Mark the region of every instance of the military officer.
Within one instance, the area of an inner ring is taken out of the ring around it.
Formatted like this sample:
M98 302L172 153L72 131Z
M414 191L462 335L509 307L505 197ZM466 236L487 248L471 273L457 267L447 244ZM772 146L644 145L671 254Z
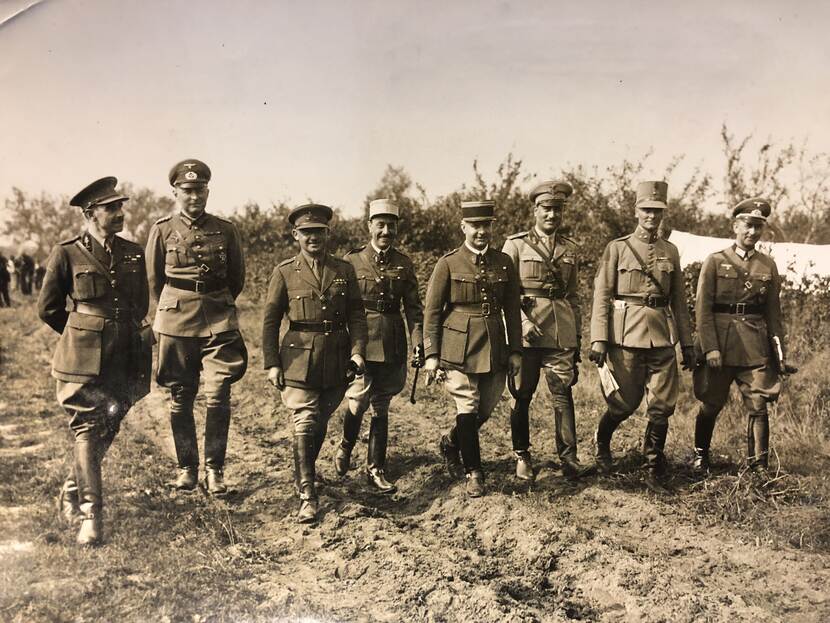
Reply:
M564 206L574 189L565 181L547 181L537 185L529 194L534 206L535 225L532 229L507 237L503 249L517 267L521 283L523 350L522 373L511 413L512 446L517 457L516 476L527 481L534 478L530 452L529 407L543 369L553 399L556 445L564 473L571 478L588 474L592 468L578 462L577 444L572 386L576 383L581 335L581 327L578 289L578 243L560 233Z
M388 413L391 399L403 389L406 379L408 358L406 333L401 312L402 302L416 362L422 357L422 337L423 309L419 296L417 276L411 259L393 246L397 236L399 208L387 198L370 201L368 230L371 237L370 244L354 249L343 258L354 267L360 287L368 325L368 341L366 351L366 370L363 376L354 378L347 391L348 404L343 413L343 435L335 459L335 470L340 477L345 476L350 466L350 457L358 436L363 415L371 404L373 411L369 431L366 474L369 484L382 493L394 493L397 487L385 478L385 467L388 430Z
M352 264L327 254L328 224L332 216L332 209L326 205L308 204L295 208L289 215L293 236L301 249L297 255L280 263L272 273L264 308L262 338L263 358L269 381L280 390L283 404L293 412L295 485L301 501L298 517L299 523L311 523L317 518L318 502L315 487L315 463L325 438L329 418L344 397L348 376L364 374L367 338L367 326L360 287ZM278 348L279 330L283 316L288 316L289 326Z
M172 485L180 490L192 490L198 483L199 456L193 408L201 374L203 378L206 403L206 419L204 435L205 483L209 494L221 496L227 493L224 477L225 456L231 415L231 385L242 378L247 368L247 350L240 332L235 301L243 289L245 278L245 264L238 231L233 223L205 211L209 193L210 169L203 161L186 159L173 166L168 175L178 210L176 214L159 219L151 228L147 245L147 265L151 292L158 302L154 324L159 340L157 382L171 391L170 420L178 464L178 475Z
M86 224L86 232L55 245L48 260L46 273L38 301L39 317L60 335L52 365L52 375L57 381L57 399L70 418L69 424L74 436L74 466L61 491L60 503L62 515L70 522L81 521L76 541L84 545L96 545L103 539L101 462L118 431L122 420L134 402L149 391L150 361L140 354L140 328L148 310L149 298L143 248L115 234L123 230L124 216L122 207L128 198L115 190L117 178L105 177L90 184L70 200L70 205L81 208Z
M466 492L469 497L484 495L484 476L482 471L478 429L490 416L504 390L506 373L514 377L521 372L521 317L518 275L509 256L489 246L494 215L494 201L469 201L461 204L461 227L466 242L438 260L429 283L425 304L424 327L425 372L427 384L445 377L445 387L455 401L457 410L455 425L440 441L440 450L452 477L458 476L462 461L466 477Z
M596 464L604 473L612 470L611 437L618 425L636 410L646 392L646 412L648 420L643 447L648 469L646 485L656 493L669 493L663 482L667 472L664 448L670 417L675 410L679 387L675 345L679 339L682 349L684 369L693 369L694 354L682 272L677 247L657 234L666 206L668 186L664 181L639 183L636 193L636 213L638 224L633 233L610 242L602 255L595 278L591 327L591 358L599 367L606 363L619 385L619 391L606 396L607 409L600 419L596 433Z
M728 248L710 255L704 260L699 277L696 300L697 337L696 348L705 362L694 371L695 395L702 403L696 418L693 468L699 472L706 472L710 466L709 450L716 419L728 398L730 385L735 382L742 395L748 415L747 434L747 458L751 467L765 477L768 463L769 429L767 405L777 399L780 391L779 374L796 371L784 361L784 335L779 297L780 279L775 260L755 248L771 212L770 203L763 198L751 198L740 202L733 210L735 243Z

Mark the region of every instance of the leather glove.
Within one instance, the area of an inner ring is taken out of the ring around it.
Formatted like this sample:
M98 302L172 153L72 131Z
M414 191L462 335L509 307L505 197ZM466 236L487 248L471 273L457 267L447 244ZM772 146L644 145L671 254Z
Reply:
M693 346L683 346L681 350L682 350L682 368L685 370L694 370L696 366L696 358L695 351Z
M589 355L589 359L599 367L603 366L607 357L607 343L603 341L600 341L592 343Z

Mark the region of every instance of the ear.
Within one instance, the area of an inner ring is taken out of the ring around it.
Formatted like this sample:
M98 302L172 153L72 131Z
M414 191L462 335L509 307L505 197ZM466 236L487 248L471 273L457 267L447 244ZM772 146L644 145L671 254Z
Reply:
M294 239L298 241L299 239L299 231L295 228L293 229L292 230L292 235Z

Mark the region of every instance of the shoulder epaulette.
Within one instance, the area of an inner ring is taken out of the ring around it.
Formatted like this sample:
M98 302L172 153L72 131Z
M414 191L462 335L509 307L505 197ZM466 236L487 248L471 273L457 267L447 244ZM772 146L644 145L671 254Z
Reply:
M58 244L64 246L72 244L81 239L81 235L77 235L73 237L59 242Z
M156 220L154 224L159 224L168 221L172 218L173 215L167 215Z
M517 239L525 237L529 235L529 231L525 231L510 235L506 238L508 239Z
M396 247L392 249L393 253L407 260L408 260L412 259L408 255Z
M578 247L580 246L579 242L570 236L560 235L561 239L570 243Z
M365 249L367 245L363 245L356 247L348 251L345 255L348 255L361 252Z
M628 234L615 239L613 240L615 241L622 241L630 238L632 234Z
M293 263L295 259L296 258L292 257L284 260L279 263L278 266L284 266Z
M444 258L452 255L458 252L459 250L460 249L456 248L443 255L442 258Z
M216 219L226 223L233 224L233 222L229 219L215 214L211 214L209 215L215 218L217 218Z

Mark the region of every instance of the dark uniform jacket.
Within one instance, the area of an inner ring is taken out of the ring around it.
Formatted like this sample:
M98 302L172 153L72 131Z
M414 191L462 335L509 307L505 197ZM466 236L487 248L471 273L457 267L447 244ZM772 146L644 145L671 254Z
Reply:
M638 227L633 234L614 240L608 244L599 263L594 285L594 293L591 323L591 342L603 341L620 346L634 348L673 347L679 340L682 346L692 346L691 325L686 301L684 277L679 262L679 253L675 245ZM648 269L659 283L660 288L647 276L636 256L627 245L627 240L645 262ZM643 304L648 297L653 301L652 305Z
M706 353L716 350L721 352L723 366L757 366L766 363L770 354L770 338L776 336L784 340L779 297L780 279L775 261L769 256L756 250L748 260L740 259L733 246L710 255L704 260L699 278L696 301L696 314L698 334L697 344L699 352ZM727 311L722 307L715 310L715 306L737 306ZM735 304L744 304L743 309Z
M235 300L243 289L245 278L245 266L239 235L235 225L227 220L205 212L194 220L181 213L159 219L151 228L147 245L147 271L152 294L159 301L153 328L157 332L173 336L203 337L238 329L238 321ZM205 282L207 291L201 292L175 287L167 282L168 278L182 279L192 282Z
M124 365L126 350L130 348L130 335L138 330L148 310L149 296L143 248L132 242L114 235L111 257L93 236L87 233L60 243L53 248L47 263L47 269L38 301L38 312L41 319L61 335L53 358L52 375L61 381L83 382L106 376L115 360ZM90 252L107 270L103 270L89 258ZM67 310L67 295L71 300Z
M575 241L558 233L551 238L542 239L535 230L523 232L508 237L502 250L511 258L518 269L521 284L523 323L534 323L544 334L532 342L523 340L524 347L568 349L576 348L581 331L581 324L578 291L578 246Z
M277 366L284 370L286 385L303 388L321 389L346 384L346 367L351 355L358 354L365 357L367 338L367 326L360 291L354 269L350 263L327 254L324 258L321 279L315 276L304 255L300 254L282 262L272 272L264 309L262 340L264 365L266 369ZM319 330L306 331L287 329L278 351L279 329L284 314L292 322L321 323Z
M368 326L367 361L399 364L407 360L408 349L405 329L400 310L402 302L412 345L422 344L423 320L423 308L419 297L418 284L413 264L410 258L396 249L388 249L382 262L372 246L366 245L350 252L343 258L354 267L364 304Z
M441 368L461 370L466 373L487 373L504 369L510 352L521 352L521 321L519 283L515 268L509 256L489 247L482 263L476 263L477 256L465 244L439 259L430 280L425 303L424 330L425 356L439 355ZM507 330L506 342L502 313Z

